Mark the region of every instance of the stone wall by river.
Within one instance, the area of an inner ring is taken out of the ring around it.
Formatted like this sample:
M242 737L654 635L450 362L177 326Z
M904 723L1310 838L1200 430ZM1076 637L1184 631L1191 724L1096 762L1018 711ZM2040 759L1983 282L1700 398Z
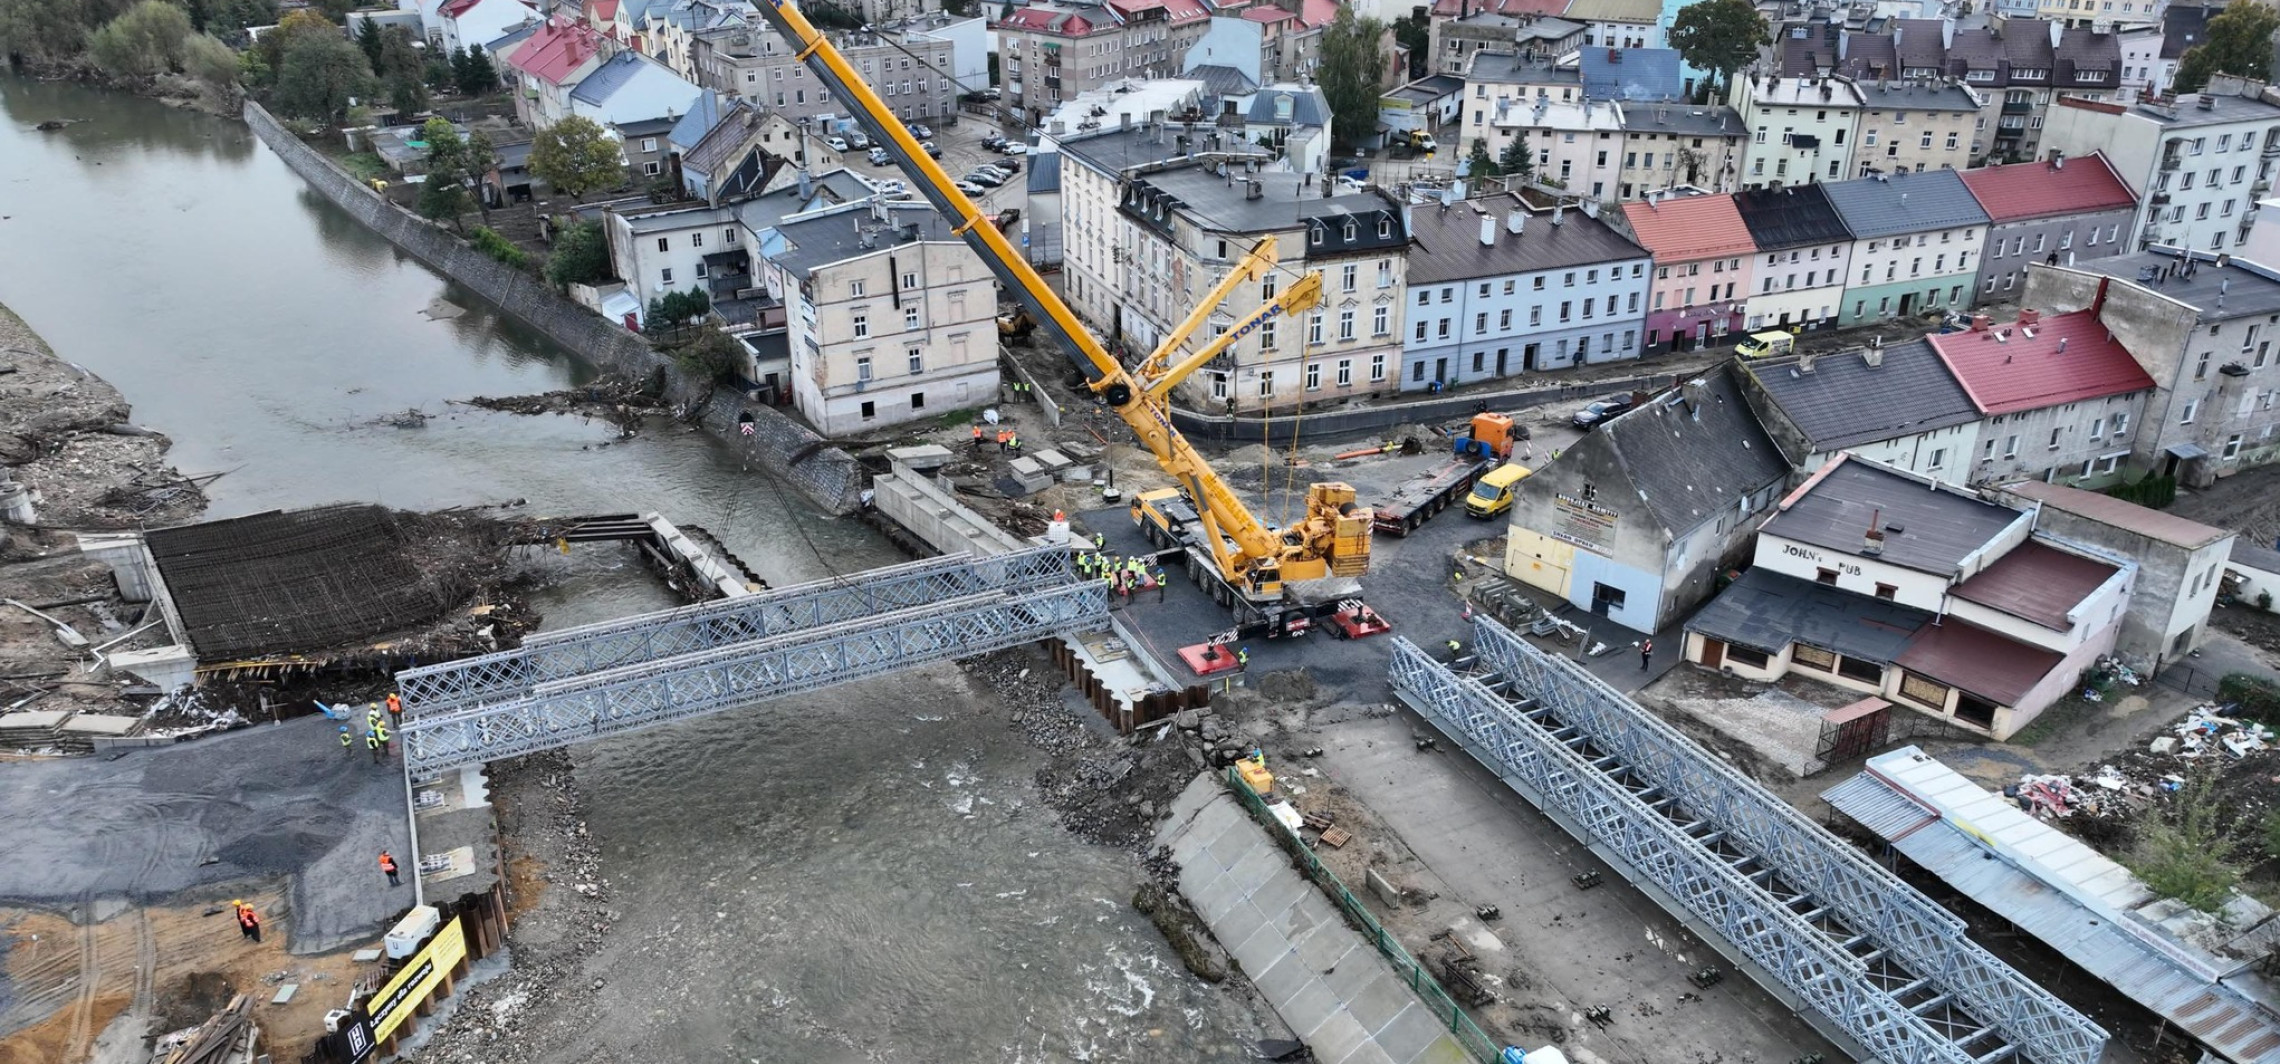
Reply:
M599 369L639 381L664 372L674 402L685 403L703 396L707 388L690 379L642 338L568 300L529 273L492 259L437 225L392 204L289 131L258 103L247 101L243 116L255 134L312 188L388 241L533 327ZM777 408L747 401L734 391L714 389L702 412L701 423L753 461L785 477L825 511L844 515L858 508L866 477L856 459ZM744 414L752 416L755 434L745 438L738 425Z

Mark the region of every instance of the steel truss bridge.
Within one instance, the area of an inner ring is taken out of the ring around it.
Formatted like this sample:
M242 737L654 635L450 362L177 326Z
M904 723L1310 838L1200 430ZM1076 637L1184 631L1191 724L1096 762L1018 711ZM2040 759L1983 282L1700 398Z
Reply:
M1067 633L1108 627L1106 584L1079 580L1064 548L1049 547L981 558L958 554L879 569L855 575L532 636L516 649L397 674L406 712L400 734L408 771L416 775L566 746L931 663L975 655Z
M2095 1063L2109 1037L2097 1025L1970 941L1963 922L1574 663L1529 644L1489 618L1475 618L1475 671L1460 674L1399 637L1389 672L1397 694L1432 724L1627 876L1849 1052L1889 1064Z

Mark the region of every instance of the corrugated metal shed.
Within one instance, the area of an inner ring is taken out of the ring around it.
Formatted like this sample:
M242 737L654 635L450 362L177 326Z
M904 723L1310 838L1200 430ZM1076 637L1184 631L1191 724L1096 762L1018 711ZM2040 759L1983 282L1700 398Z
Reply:
M2214 957L2161 933L2132 911L2156 899L2128 870L2030 816L1911 746L1869 760L1864 773L1823 793L1824 800L1892 844L1895 849L1954 888L2043 941L2082 968L2173 1023L2229 1061L2239 1064L2280 1064L2280 1017L2254 1000L2269 990L2239 962Z

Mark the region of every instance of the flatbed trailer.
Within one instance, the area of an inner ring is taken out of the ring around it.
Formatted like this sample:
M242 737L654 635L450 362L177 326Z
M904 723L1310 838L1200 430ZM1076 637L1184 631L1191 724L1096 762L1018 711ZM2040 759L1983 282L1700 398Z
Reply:
M1407 535L1443 509L1462 500L1481 476L1498 464L1494 458L1454 458L1443 465L1421 473L1400 485L1385 503L1374 508L1373 525L1377 531L1400 536Z

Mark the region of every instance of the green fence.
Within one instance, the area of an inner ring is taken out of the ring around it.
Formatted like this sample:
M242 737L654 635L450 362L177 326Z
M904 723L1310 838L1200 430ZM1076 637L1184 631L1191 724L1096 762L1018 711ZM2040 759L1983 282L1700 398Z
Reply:
M1368 938L1400 978L1441 1021L1464 1049L1484 1064L1495 1064L1502 1059L1502 1048L1483 1032L1431 975L1366 908L1358 897L1292 832L1273 816L1259 797L1232 766L1224 771L1224 783L1237 794L1248 811L1296 861L1299 868L1339 906L1351 926Z

